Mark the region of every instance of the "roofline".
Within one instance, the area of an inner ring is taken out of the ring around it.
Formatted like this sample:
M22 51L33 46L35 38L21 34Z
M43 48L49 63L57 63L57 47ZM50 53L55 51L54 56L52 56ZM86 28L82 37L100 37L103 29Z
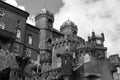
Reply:
M39 28L35 26L28 23L26 23L26 25L30 25L29 26L38 30L41 30Z
M63 35L60 31L54 28L53 27L53 32L55 32L59 34Z
M29 15L29 13L20 9L9 4L1 0L0 1L0 7L4 8L5 9L10 10L10 11L18 14L26 18L26 20Z

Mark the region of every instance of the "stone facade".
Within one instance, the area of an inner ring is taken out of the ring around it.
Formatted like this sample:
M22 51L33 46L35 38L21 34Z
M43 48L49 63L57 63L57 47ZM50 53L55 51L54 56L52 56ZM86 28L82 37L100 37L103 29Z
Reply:
M7 64L0 66L1 71L0 72L0 79L5 79L5 76L2 76L3 72L6 72L7 76L9 76L11 80L34 80L32 79L41 80L120 80L120 59L118 55L112 55L108 58L107 59L106 47L104 47L104 40L105 42L104 32L99 35L98 35L94 33L93 31L91 36L88 36L88 40L86 42L84 39L77 35L78 29L76 24L70 20L69 19L63 23L60 27L60 31L53 28L54 19L54 15L49 11L45 9L43 9L36 15L35 19L36 23L35 26L26 23L26 20L29 15L28 13L10 5L0 0L0 50L6 51L10 52L6 55L10 55L10 57L13 57L12 61L9 65ZM10 62L4 62L6 61L10 61L4 58L8 56L5 55L0 58L2 64ZM4 61L1 60L3 57ZM3 55L3 51L1 54ZM8 45L10 44L11 46ZM2 67L5 66L4 68Z

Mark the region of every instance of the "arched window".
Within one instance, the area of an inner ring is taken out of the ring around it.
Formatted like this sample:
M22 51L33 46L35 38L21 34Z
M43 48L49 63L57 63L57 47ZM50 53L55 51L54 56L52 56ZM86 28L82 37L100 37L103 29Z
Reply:
M0 29L5 29L5 25L3 21L0 20Z
M87 78L84 80L101 80L99 76L97 75L89 75L84 77Z
M32 35L28 35L27 39L28 38L27 42L28 40L28 44L32 44L33 40Z
M16 38L19 38L20 40L21 36L21 30L17 28L15 34L16 34Z

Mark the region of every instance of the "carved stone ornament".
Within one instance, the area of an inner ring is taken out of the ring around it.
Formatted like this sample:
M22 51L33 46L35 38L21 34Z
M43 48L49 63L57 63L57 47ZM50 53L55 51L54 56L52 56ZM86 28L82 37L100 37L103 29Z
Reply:
M2 10L0 10L0 17L3 17L5 14L6 13Z

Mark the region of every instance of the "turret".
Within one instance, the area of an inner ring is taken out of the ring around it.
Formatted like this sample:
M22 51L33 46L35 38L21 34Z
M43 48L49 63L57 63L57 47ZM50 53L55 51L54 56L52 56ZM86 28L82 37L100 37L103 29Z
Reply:
M53 46L51 46L53 35L52 37L52 32L54 19L54 15L49 11L45 9L43 9L40 11L41 12L37 14L35 18L36 23L36 27L38 27L40 29L39 40L40 41L39 44L40 60L40 64L43 65L43 68L47 67L45 68L47 69L41 69L46 71L51 64L52 58L52 48L51 47Z
M35 19L36 23L36 26L40 28L40 29L42 28L45 29L43 28L48 29L52 29L54 20L54 16L53 13L52 13L46 9L44 8L36 15Z
M106 56L106 52L107 48L105 47L104 46L105 37L104 39L104 33L102 33L99 35L95 34L95 32L92 32L92 36L88 36L88 42L91 46L92 44L92 46L94 50L93 52L95 53L93 53L95 57L101 58L105 58Z
M61 67L61 58L59 57L57 57L57 53L62 53L60 54L65 53L66 49L66 45L67 46L69 47L69 51L73 53L77 50L77 46L79 42L78 40L72 37L68 36L63 36L65 37L62 37L53 41L52 44L53 51L52 55L53 53L52 58L52 66L53 70L55 68Z
M95 32L92 32L92 36L88 36L88 41L89 43L93 43L97 46L104 46L104 41L105 41L104 37L104 33L100 33L102 34L100 35L95 34Z
M58 53L57 56L60 57L61 57L61 76L63 79L64 80L72 80L72 70L73 66L72 68L73 64L72 66L73 60L72 53L70 51L68 46L66 46L66 49L64 53Z

